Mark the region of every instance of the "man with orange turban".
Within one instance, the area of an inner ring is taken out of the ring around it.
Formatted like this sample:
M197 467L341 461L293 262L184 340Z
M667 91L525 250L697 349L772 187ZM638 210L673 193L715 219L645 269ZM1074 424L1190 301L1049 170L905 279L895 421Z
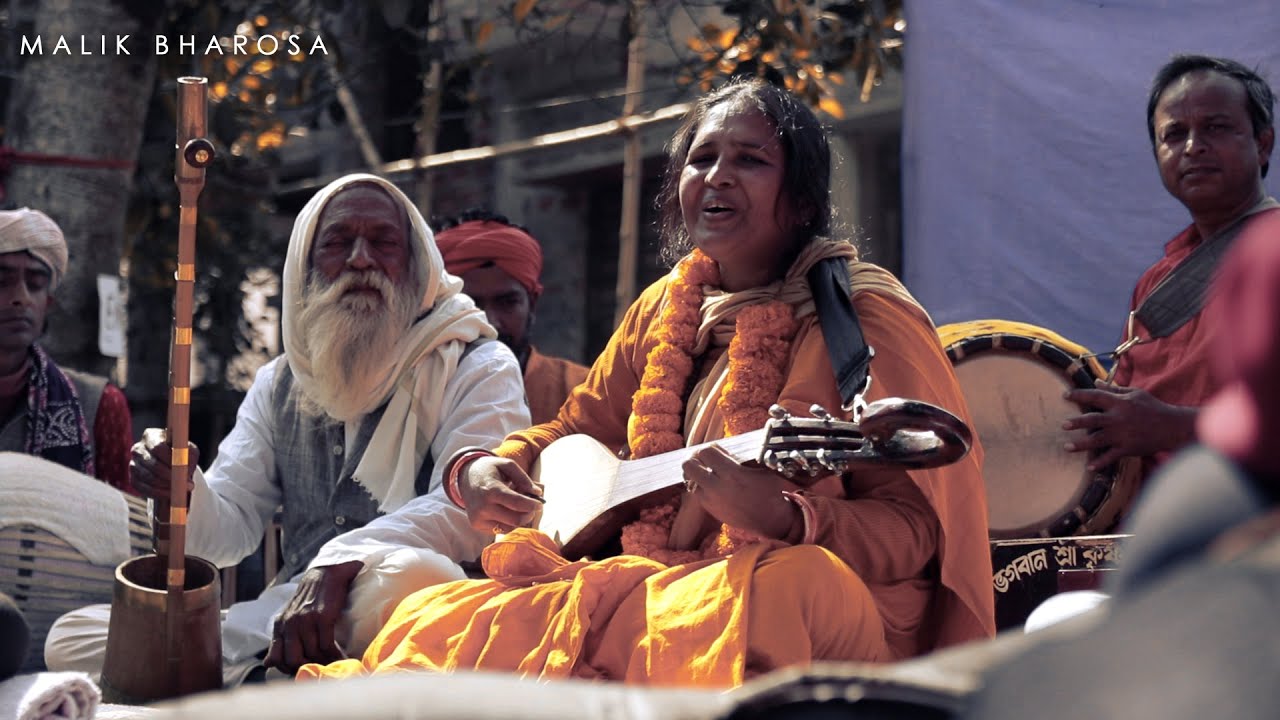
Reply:
M464 283L464 292L472 298L498 332L499 339L511 348L520 363L532 421L536 426L554 419L571 390L586 378L587 368L571 361L541 354L531 345L529 333L534 321L536 302L543 289L539 281L542 266L542 253L537 240L524 228L509 222L505 217L480 210L470 210L457 217L440 221L436 240L448 272L461 278Z

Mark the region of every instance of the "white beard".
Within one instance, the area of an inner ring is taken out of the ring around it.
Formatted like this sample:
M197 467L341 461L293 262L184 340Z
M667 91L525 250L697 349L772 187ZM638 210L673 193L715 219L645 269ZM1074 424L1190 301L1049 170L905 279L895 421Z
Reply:
M330 283L313 272L309 274L298 316L303 342L302 352L311 359L311 381L305 389L298 383L296 394L300 410L315 417L325 415L341 421L353 420L366 411L371 398L395 366L399 354L397 346L413 322L421 299L413 276L407 277L398 289L382 272L345 272ZM357 293L347 294L352 288L375 288L379 294Z

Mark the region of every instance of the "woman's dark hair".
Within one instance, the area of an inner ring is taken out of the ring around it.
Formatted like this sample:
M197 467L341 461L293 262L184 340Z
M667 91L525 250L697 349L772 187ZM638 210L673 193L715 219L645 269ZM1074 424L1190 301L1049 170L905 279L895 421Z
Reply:
M1170 85L1183 76L1200 71L1211 71L1234 79L1242 84L1246 95L1246 109L1250 118L1254 137L1258 138L1265 129L1273 127L1275 97L1268 83L1255 71L1234 60L1201 55L1184 54L1175 56L1158 71L1152 83L1147 105L1147 124L1149 137L1154 150L1156 144L1154 113L1160 98ZM1264 161L1260 172L1265 178L1270 161Z
M811 109L789 92L758 78L739 78L704 96L697 101L667 146L667 161L663 183L655 204L659 214L659 230L662 241L661 258L672 265L692 249L681 211L679 196L680 177L693 139L710 110L718 105L733 104L758 111L774 124L784 152L785 165L782 189L802 220L797 229L797 246L802 245L816 237L829 233L832 220L830 193L831 156L826 130Z

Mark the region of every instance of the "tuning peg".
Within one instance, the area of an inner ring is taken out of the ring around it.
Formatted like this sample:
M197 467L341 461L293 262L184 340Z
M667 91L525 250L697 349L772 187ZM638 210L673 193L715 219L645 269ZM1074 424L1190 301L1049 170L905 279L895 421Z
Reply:
M829 423L835 419L822 405L816 403L810 406L809 411L812 416L818 419Z
M801 471L809 472L812 469L808 459L803 452L793 450L788 453L788 460Z
M785 408L780 405L775 403L769 407L769 413L772 418L776 420L786 420L791 417L789 412Z
M761 454L759 461L761 465L770 470L777 471L779 462L775 451L771 450L767 450Z
M840 457L835 453L827 449L823 448L818 451L816 455L816 460L821 466L834 473L842 473L846 471L849 464L847 460Z
M782 475L787 478L791 478L795 476L796 472L796 467L785 453L781 454L773 450L769 450L762 455L761 462L767 468Z

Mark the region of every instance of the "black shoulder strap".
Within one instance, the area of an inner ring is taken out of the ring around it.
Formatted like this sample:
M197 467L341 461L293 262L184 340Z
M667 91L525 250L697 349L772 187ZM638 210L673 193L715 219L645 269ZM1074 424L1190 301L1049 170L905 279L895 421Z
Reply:
M851 301L848 265L846 259L837 257L823 260L813 266L807 273L807 277L843 404L846 410L852 409L855 398L865 390L874 349L867 345Z
M1223 257L1246 225L1245 220L1256 213L1280 207L1275 200L1269 197L1260 202L1230 225L1204 241L1164 278L1142 301L1134 314L1153 338L1163 338L1173 333L1201 311L1207 298L1208 291Z

